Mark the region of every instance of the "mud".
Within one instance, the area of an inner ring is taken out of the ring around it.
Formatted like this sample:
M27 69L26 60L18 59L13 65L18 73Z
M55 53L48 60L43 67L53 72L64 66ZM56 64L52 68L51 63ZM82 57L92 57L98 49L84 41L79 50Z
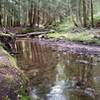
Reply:
M59 40L47 39L33 39L33 42L39 42L39 43L44 45L45 44L53 48L53 50L55 50L61 52L68 52L80 54L89 55L95 55L100 56L100 46L99 45L97 46L90 45L86 45L78 43L67 41L63 40Z

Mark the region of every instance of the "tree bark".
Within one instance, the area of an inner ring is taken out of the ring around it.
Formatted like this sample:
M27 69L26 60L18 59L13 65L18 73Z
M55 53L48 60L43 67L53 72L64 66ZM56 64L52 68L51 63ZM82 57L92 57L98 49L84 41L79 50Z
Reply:
M37 14L37 9L35 5L34 8L34 13L33 17L33 21L32 25L34 29L36 25L36 16L37 18L36 14L37 16L36 12Z
M0 26L2 26L2 7L1 0L0 1Z
M87 27L87 20L86 7L86 0L83 0L83 27Z
M93 10L93 0L91 0L91 26L94 27L94 18L93 13L94 15Z
M77 3L77 19L79 26L82 26L82 22L81 9L81 3L82 5L81 0L78 0Z

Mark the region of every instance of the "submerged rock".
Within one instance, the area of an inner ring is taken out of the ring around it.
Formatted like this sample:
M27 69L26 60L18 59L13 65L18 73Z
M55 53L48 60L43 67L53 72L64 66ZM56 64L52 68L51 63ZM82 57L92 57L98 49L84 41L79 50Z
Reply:
M100 95L99 94L96 90L95 92L95 89L89 88L84 89L76 88L74 89L70 89L69 92L73 95L79 97L83 97L87 98L83 100L99 100Z
M77 60L75 61L81 64L89 64L91 63L85 60Z

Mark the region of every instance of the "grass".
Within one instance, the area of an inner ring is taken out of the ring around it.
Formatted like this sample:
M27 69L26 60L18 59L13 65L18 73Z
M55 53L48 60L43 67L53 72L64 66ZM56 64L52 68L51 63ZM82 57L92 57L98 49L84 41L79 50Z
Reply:
M74 27L74 25L70 23L66 23L68 24L64 23L61 25L59 25L59 28L60 32L67 32L70 28Z
M21 96L20 100L30 100L30 97L28 96Z
M81 42L85 44L100 44L100 40L99 39L95 39L93 34L87 33L50 33L52 34L48 34L49 39L50 38L59 39L63 39L76 42Z
M66 19L68 20L66 21L65 21L57 26L56 28L57 32L63 32L64 33L68 31L73 27L74 27L74 25L71 19L71 17L70 17Z
M25 27L27 28L23 28L18 32L24 34L29 33L34 31L34 29L29 27Z
M60 24L56 27L56 32L54 33L50 33L46 36L49 38L58 39L62 39L70 41L79 42L83 43L84 44L95 44L100 45L100 38L95 38L95 34L94 34L88 30L84 28L80 29L82 28L75 28L75 27L70 17L67 19L68 20ZM94 20L96 21L100 21L100 15L99 17L100 14L96 14L95 16L94 14ZM73 32L73 29L75 29L79 31L80 32Z

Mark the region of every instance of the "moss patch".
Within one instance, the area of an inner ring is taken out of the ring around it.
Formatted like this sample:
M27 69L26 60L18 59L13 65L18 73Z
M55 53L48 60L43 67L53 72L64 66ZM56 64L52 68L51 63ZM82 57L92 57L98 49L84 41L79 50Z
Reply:
M17 69L16 60L16 59L10 55L10 54L3 49L4 48L0 46L0 66L7 65L12 67L16 67Z
M93 38L96 37L92 34L85 32L87 33L83 32L85 33L54 33L48 34L49 39L50 38L59 39L63 39L76 42L80 42L86 44L95 44L99 45L100 43L100 39Z

